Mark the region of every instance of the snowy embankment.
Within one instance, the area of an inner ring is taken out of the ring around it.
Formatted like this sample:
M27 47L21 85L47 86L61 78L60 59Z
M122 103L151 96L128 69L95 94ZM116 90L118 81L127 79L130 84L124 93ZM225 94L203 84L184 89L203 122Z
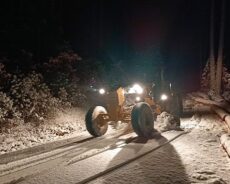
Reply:
M215 113L220 117L215 121L220 123L215 127L221 127L224 131L220 134L220 138L221 144L224 149L230 157L230 120L230 113L229 115L230 110L230 106L229 101L225 101L230 99L225 97L227 96L223 96L225 98L217 97L213 96L211 101L209 96L205 93L199 92L195 92L190 94L189 94L184 98L184 102L183 106L191 111L200 113L202 114L203 112L210 113ZM215 128L211 127L210 128L211 130L215 132ZM225 95L228 94L230 97L229 92L225 92ZM213 125L213 122L208 124Z
M0 154L2 154L27 148L54 141L73 137L77 135L81 132L85 130L84 119L85 114L85 110L78 108L69 109L64 112L59 112L54 119L44 122L38 126L33 123L19 123L19 125L8 129L5 128L0 134L0 143L1 141L0 150Z
M180 153L180 150L182 153L182 158L189 176L191 183L210 183L214 184L217 183L222 184L226 184L230 182L230 175L228 174L230 170L230 161L227 155L221 147L220 138L226 131L224 124L218 116L214 114L205 114L201 115L195 115L188 120L181 121L181 127L190 132L186 137L182 144L178 141L175 145Z

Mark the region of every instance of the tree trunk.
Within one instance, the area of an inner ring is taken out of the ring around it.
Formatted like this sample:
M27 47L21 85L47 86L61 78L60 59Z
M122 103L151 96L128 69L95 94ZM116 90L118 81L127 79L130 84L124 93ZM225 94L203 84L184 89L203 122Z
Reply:
M230 114L228 113L224 110L216 106L212 106L212 110L224 121L228 129L229 132L230 130Z
M211 106L214 105L221 108L230 113L230 104L226 101L215 101L201 97L197 96L195 96L191 94L192 95L189 95L190 98L195 101L201 103L205 105Z
M221 23L219 39L219 43L218 54L217 64L216 79L216 94L220 95L221 91L222 72L223 62L223 55L224 39L224 32L225 22L224 24L225 18L225 0L222 0L221 18Z
M215 65L214 48L214 0L212 0L211 7L210 24L210 53L209 57L210 65L210 90L212 90L216 91L215 88L216 84L215 80L216 82L215 75Z
M227 153L230 158L230 138L229 134L224 134L220 137L220 141L222 146Z

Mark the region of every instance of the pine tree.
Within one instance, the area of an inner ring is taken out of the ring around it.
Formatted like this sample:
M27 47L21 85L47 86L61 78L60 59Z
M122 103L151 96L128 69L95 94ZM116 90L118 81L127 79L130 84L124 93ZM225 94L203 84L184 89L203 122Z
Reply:
M214 47L214 40L215 23L214 19L215 11L214 13L215 2L216 1L212 0L211 5L210 24L210 43L209 60L206 65L206 66L209 65L209 74L209 78L204 76L203 75L207 75L206 73L208 70L206 69L205 68L202 76L202 78L204 77L205 79L201 79L201 88L203 88L208 87L205 81L205 80L209 80L209 91L214 95L221 95L222 74L223 62L223 55L224 35L224 31L225 11L225 0L222 0L221 19L221 24L219 36L219 41L218 54L217 61L215 60Z

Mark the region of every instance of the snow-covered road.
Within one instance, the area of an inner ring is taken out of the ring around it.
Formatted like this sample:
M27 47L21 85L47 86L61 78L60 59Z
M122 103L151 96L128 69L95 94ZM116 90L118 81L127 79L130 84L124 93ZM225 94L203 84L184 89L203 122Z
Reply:
M230 160L222 150L215 135L209 132L201 132L197 130L188 134L184 135L172 142L150 154L144 158L136 161L108 175L91 182L91 184L107 184L128 183L137 184L142 183L169 184L176 183L174 184L198 183L203 184L207 183L212 184L221 184L230 183ZM122 151L118 154L122 155Z
M103 176L88 182L93 184L128 183L154 183L158 184L175 183L208 183L219 184L230 183L230 161L226 154L220 147L218 135L219 131L215 126L215 119L211 121L206 118L200 120L196 119L186 120L183 126L192 126L191 131L178 137L178 138L146 155L130 163L112 171ZM35 184L42 183L59 183L63 184L68 183L80 183L86 179L111 168L155 148L182 133L179 131L169 131L148 140L136 138L134 134L130 134L117 138L109 138L103 139L97 142L88 141L91 145L86 149L83 147L77 147L66 154L60 155L54 159L50 159L41 163L35 164L28 168L0 177L0 183L15 183L26 184L31 183Z

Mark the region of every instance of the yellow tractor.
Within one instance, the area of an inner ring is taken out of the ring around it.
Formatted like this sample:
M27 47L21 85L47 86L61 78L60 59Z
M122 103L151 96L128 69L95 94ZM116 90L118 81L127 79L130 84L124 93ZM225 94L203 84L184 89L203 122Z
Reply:
M138 84L134 84L133 86L124 87L126 88L121 87L114 91L108 92L103 88L96 90L96 94L92 97L97 101L96 105L91 107L86 114L85 119L86 127L88 131L92 136L96 137L101 136L105 134L108 128L109 122L115 122L115 123L119 121L127 123L131 123L134 131L138 136L144 137L148 137L152 134L154 127L154 120L158 114L159 114L163 111L167 111L172 113L178 116L181 108L180 100L174 94L170 92L166 93L162 93L159 100L155 100L153 92L153 85L145 85L145 87ZM177 114L173 113L177 112Z

